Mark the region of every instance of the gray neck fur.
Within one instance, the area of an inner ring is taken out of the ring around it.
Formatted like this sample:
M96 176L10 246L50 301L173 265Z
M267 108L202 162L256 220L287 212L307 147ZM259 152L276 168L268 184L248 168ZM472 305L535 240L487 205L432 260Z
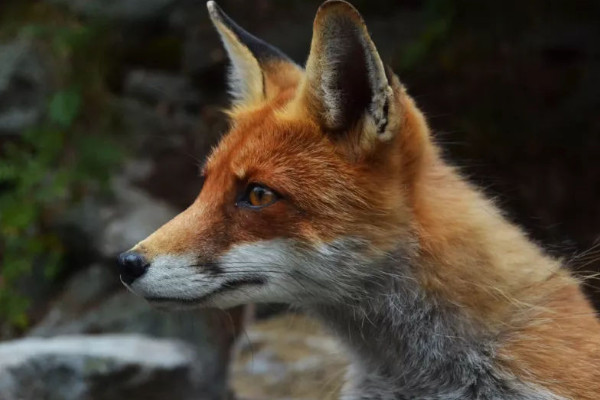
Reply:
M520 381L508 372L499 368L495 362L495 340L484 333L478 332L456 308L441 304L428 297L420 287L409 268L405 267L376 265L372 271L386 271L378 277L369 277L362 282L362 292L369 293L370 298L359 300L355 297L330 304L314 304L307 307L338 336L349 349L352 360L342 398L348 400L421 399L425 400L496 399L548 400L561 398L540 387Z

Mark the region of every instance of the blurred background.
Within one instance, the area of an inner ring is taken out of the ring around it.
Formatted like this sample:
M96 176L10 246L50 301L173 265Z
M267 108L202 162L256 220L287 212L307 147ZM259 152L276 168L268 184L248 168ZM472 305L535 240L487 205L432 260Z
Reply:
M166 314L154 311L119 285L113 258L191 204L200 186L198 165L228 126L221 110L228 104L225 83L226 57L201 0L1 0L0 5L0 341L0 399L221 399L227 397L226 370L235 335L241 336L231 374L231 385L242 397L278 399L320 399L335 394L344 362L333 341L300 315L277 313L278 307L259 307L257 323L243 330L239 326L243 310ZM364 16L384 61L392 66L426 115L447 156L501 205L507 214L550 252L564 258L568 266L584 277L600 270L600 1L546 1L354 0ZM275 45L302 64L308 54L313 17L320 1L220 0L221 7L245 28ZM599 280L589 279L584 286L591 300L600 305Z

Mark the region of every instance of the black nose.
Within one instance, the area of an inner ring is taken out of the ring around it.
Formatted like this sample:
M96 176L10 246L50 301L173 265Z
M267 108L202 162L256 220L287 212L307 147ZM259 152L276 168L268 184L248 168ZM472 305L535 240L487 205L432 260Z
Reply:
M143 275L146 271L149 265L143 256L136 252L125 252L118 257L118 261L120 268L121 279L127 284L131 284L136 279Z

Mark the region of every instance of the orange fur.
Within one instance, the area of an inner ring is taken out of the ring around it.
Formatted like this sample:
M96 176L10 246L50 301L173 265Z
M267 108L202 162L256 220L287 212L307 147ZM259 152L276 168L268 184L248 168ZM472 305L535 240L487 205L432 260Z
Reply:
M563 273L555 279L564 281L557 285L553 282L549 285L541 285L538 290L548 292L540 310L530 310L529 319L518 326L504 333L506 343L501 351L501 358L506 365L525 379L539 384L566 398L588 400L597 399L600 392L600 362L599 358L600 338L600 324L597 317L587 301L572 280Z

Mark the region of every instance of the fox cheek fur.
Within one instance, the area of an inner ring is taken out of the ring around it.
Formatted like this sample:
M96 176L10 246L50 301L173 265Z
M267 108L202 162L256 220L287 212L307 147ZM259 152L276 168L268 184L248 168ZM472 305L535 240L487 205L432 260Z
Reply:
M347 347L352 361L342 399L508 400L596 399L600 390L600 324L573 276L528 239L520 229L508 222L494 204L443 160L423 116L395 75L383 65L360 14L348 2L333 0L322 4L315 18L310 53L304 70L275 48L244 31L210 0L208 11L231 60L229 82L233 103L228 112L232 126L204 165L205 184L195 203L121 257L123 282L133 291L159 306L174 308L206 306L227 307L243 303L268 301L297 304L323 321Z

